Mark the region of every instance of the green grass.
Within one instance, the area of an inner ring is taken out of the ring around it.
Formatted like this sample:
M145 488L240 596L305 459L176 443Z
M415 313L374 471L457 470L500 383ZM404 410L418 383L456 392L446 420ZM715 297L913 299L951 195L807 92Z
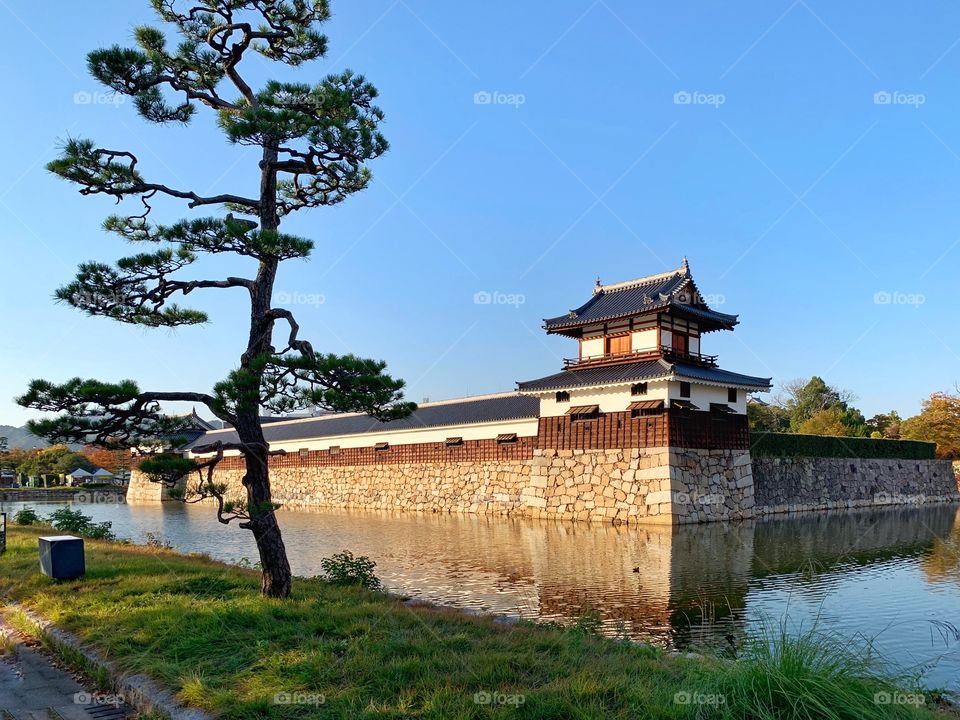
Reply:
M145 672L177 691L183 701L228 718L560 718L617 720L631 718L934 718L938 711L910 705L876 703L878 692L897 698L911 691L877 673L869 662L840 653L834 644L782 638L779 650L753 646L744 661L675 658L647 647L599 638L582 626L574 630L524 623L508 626L446 610L411 608L392 596L310 580L297 581L293 598L283 602L259 597L257 573L166 550L86 541L88 575L80 581L55 582L37 572L37 529L14 528L0 563L0 591L98 647L125 671ZM302 693L303 704L275 704L277 693ZM500 704L479 702L494 697Z

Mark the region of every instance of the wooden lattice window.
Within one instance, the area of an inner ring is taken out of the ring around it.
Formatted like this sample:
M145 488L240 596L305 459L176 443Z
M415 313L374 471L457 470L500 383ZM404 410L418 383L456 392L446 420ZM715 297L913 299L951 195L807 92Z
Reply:
M571 419L571 422L582 422L596 419L600 416L599 405L589 405L587 406L579 406L571 407L567 412Z
M650 400L635 402L630 404L627 409L631 412L631 417L636 418L646 416L653 416L662 415L664 408L664 400Z

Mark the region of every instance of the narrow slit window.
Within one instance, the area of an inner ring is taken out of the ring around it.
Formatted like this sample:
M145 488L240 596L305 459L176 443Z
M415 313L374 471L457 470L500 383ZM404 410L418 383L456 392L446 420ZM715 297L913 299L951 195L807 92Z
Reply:
M556 393L555 398L557 403L565 403L570 401L570 396L569 392L565 391L560 391Z
M738 400L738 392L736 388L728 388L728 403L736 403Z
M331 456L335 456L340 454L341 449L340 446L331 446L328 451Z
M640 383L637 383L631 386L631 396L642 396L647 394L648 390L648 385L645 381Z
M681 398L691 398L691 384L688 382L679 382L679 393Z
M380 442L375 444L374 449L378 452L388 451L390 448L389 442Z
M455 447L463 445L463 441L462 437L450 437L445 440L446 447Z
M518 442L517 433L507 433L505 434L501 434L497 436L496 440L498 444L512 444Z

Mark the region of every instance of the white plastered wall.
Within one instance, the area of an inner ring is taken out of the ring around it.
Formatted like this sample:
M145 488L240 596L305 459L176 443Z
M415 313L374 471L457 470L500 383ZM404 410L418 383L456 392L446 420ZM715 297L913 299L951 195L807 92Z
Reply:
M719 403L728 405L737 412L742 414L746 412L746 401L747 391L741 388L737 388L737 403L728 403L728 388L724 386L705 385L691 380L691 396L687 398L681 398L680 391L680 381L670 381L669 386L669 399L688 399L701 410L709 410L711 403Z
M570 402L556 403L556 392L544 393L539 393L541 400L540 410L543 417L553 417L565 415L570 407L592 405L598 405L601 412L622 412L633 402L641 400L648 400L667 399L667 381L661 380L648 382L648 391L646 395L638 396L631 396L631 383L599 388L579 389L568 390L570 397Z

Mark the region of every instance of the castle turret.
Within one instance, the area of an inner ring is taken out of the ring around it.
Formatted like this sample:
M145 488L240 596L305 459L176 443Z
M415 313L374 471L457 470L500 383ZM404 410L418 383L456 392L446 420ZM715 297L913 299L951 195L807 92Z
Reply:
M566 314L544 320L546 333L574 338L578 344L577 356L565 360L562 372L518 384L520 392L540 396L542 416L576 415L630 410L636 415L653 415L668 409L691 412L707 412L717 415L745 415L747 393L770 390L770 379L731 372L718 367L718 357L704 352L704 338L710 332L735 329L739 317L712 309L694 281L686 257L678 269L613 284L596 283L591 298ZM571 413L571 409L589 408L589 412Z

